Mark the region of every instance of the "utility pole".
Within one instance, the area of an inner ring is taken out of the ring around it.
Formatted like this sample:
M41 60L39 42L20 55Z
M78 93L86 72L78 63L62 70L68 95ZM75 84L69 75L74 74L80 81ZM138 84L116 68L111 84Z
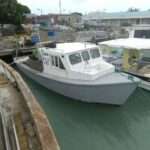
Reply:
M62 7L61 4L61 0L59 0L59 11L60 15L62 12L62 8L60 7Z

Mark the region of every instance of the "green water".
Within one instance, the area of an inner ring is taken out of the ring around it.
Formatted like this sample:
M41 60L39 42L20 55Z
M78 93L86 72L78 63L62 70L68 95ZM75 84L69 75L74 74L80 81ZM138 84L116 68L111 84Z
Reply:
M90 104L74 101L68 98L56 94L25 77L26 81L41 105L45 111L50 122L54 130L59 143L62 150L150 150L150 92L145 91L139 88L134 93L128 100L126 104L121 107L117 107L108 105L96 104Z

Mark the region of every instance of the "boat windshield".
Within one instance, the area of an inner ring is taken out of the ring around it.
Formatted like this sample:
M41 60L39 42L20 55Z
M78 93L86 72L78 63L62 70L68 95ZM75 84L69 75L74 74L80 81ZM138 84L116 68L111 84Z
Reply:
M81 54L84 61L86 61L90 60L90 56L88 52L89 51L83 51Z
M80 53L73 53L75 54L71 54L69 57L71 64L74 65L80 63L82 61Z
M148 57L144 57L140 60L146 61L144 62L149 62L150 64L150 58Z
M90 52L92 58L94 59L100 57L100 54L99 49L95 48L96 49L91 49Z
M150 51L148 50L149 51L145 51L141 52L141 60L147 62L149 62L150 64Z
M95 58L99 58L100 57L100 53L98 48L94 48L96 49L90 49L92 50L88 51L85 50L80 53L76 53L69 55L69 59L71 64L74 65L82 62L83 61L81 60L86 61L90 60L90 58L95 59Z

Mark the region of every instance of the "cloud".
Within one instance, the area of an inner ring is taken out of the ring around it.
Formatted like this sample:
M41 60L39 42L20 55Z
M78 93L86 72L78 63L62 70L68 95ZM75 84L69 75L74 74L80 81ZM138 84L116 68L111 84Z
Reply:
M141 8L139 9L145 10L150 9L149 2L149 0L111 0L61 0L62 2L62 10L67 13L76 11L84 13L86 12L95 11L101 11L105 10L110 12L113 11L124 11L128 9L130 7ZM58 13L59 11L59 0L21 0L17 0L20 2L24 4L29 6L34 13L39 13L39 11L37 9L39 8L43 10L43 13Z

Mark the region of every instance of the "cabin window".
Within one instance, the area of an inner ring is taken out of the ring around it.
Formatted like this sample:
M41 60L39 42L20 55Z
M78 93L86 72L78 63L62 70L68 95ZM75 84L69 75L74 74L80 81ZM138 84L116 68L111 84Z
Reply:
M143 56L142 61L149 62L150 64L150 57L144 57Z
M63 64L63 63L59 57L59 67L60 69L64 69L65 71L65 68Z
M52 66L62 69L66 70L65 69L65 68L62 61L61 60L59 56L51 56L51 58Z
M100 54L99 49L91 49L90 52L92 58L94 59L100 57Z
M59 67L59 59L56 55L55 57L55 66L58 67Z
M81 53L74 53L76 54L71 54L69 57L71 64L74 65L80 63L82 60L80 54Z
M52 66L55 66L55 57L53 56L51 56L51 62Z
M88 61L90 58L88 51L83 51L81 54L84 61Z
M150 50L143 50L145 51L141 51L141 53L140 53L142 61L144 61L150 63Z
M135 30L135 32L134 37L137 38L150 38L150 30Z

